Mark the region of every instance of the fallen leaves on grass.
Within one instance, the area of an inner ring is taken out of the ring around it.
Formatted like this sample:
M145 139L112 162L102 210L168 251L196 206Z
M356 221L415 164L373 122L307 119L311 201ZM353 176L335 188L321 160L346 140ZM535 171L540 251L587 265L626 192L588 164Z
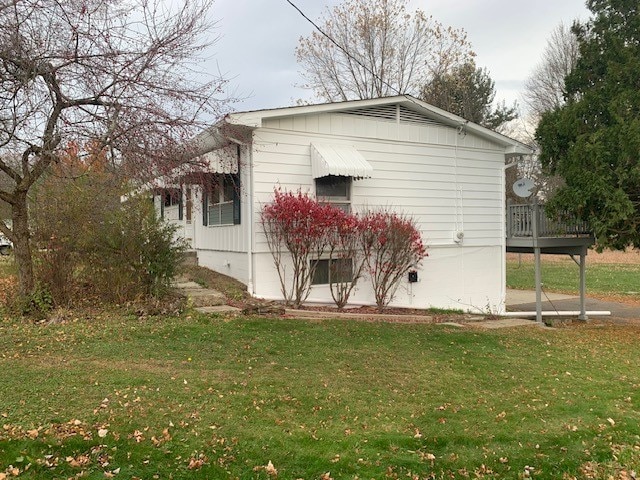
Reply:
M7 469L3 472L0 472L0 480L4 480L11 477L17 477L21 474L21 470L19 468L12 466L14 465L9 465Z
M278 472L271 461L270 460L265 468L265 472L270 476L274 477L278 475Z
M158 437L154 436L151 437L151 441L156 447L161 445L166 442L170 441L172 437L170 433L168 428L164 428L162 432L162 435Z
M87 466L91 462L90 458L86 455L82 454L83 455L74 456L76 457L70 456L66 457L66 461L71 467L76 468L81 468Z
M208 460L207 456L202 453L197 454L199 455L194 455L189 459L187 468L190 470L199 470Z
M63 440L70 437L79 436L86 440L92 439L92 433L88 430L86 425L82 421L77 419L73 419L65 423L58 423L52 424L45 430L44 435L51 436L59 440Z
M46 436L51 435L58 439L63 439L80 433L84 433L84 430L75 428L77 427L69 424L52 424L46 429L41 426L32 429L26 430L21 426L9 424L4 424L0 432L0 437L20 440L25 439L35 440L43 435ZM68 433L69 428L73 430L73 433Z
M0 278L0 304L7 305L16 298L18 286L17 278L14 276L10 276L6 277Z
M266 465L255 466L253 469L254 473L262 470L269 475L269 476L274 478L278 476L278 471L275 467L271 460L270 459Z
M116 476L116 475L120 473L120 468L116 468L116 469L109 471L105 471L104 474L105 478L112 478Z

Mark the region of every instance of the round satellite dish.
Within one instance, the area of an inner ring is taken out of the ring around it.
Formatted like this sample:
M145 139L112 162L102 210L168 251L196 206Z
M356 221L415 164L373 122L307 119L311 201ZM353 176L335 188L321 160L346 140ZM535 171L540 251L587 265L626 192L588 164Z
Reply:
M527 198L533 194L533 190L535 186L535 182L529 178L524 178L516 181L513 185L513 190L515 194L519 197L523 198Z

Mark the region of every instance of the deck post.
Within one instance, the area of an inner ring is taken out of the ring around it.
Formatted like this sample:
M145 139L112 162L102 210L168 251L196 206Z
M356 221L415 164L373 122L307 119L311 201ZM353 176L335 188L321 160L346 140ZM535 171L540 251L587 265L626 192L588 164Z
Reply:
M586 314L586 280L585 276L586 270L586 264L587 246L582 246L580 253L580 261L579 265L580 275L580 313L578 317L579 320L584 321L588 320L588 316Z
M532 222L532 234L534 250L535 266L536 303L536 320L538 323L542 323L542 290L541 267L541 250L539 246L538 237L539 234L538 229L539 227L538 222L539 208L537 198L534 197L533 201Z

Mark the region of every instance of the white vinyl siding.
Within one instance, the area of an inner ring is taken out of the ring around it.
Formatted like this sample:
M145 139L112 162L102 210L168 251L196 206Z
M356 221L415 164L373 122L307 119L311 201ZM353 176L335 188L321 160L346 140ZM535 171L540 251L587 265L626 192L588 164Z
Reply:
M193 247L197 250L200 264L221 272L219 265L213 263L213 258L218 258L213 252L221 252L222 257L226 258L225 252L246 252L249 247L250 241L248 237L248 223L246 213L250 209L248 192L250 163L250 147L242 147L240 158L240 183L241 187L239 191L242 217L240 225L222 225L211 228L203 225L203 194L202 187L194 185L192 189L194 195L193 202ZM246 256L233 256L242 264L237 267L246 274Z
M452 236L456 230L465 230L465 245L487 246L500 244L502 232L502 203L501 180L504 151L500 146L492 146L483 139L473 139L468 135L459 135L453 127L409 126L424 129L435 128L441 130L445 128L452 131L452 135L439 135L453 144L433 144L405 143L381 139L366 139L340 136L326 137L315 134L268 129L261 129L254 146L255 165L254 176L256 201L264 203L272 199L275 184L285 190L314 193L314 185L310 170L310 142L344 142L355 146L373 167L372 178L353 180L351 192L352 211L375 208L387 208L413 216L417 221L427 243L432 245L452 244ZM258 251L264 251L263 239L258 238Z
M491 308L497 311L503 308L504 290L502 263L504 259L503 178L505 147L480 131L472 133L428 119L421 123L420 118L402 122L350 113L314 113L292 116L281 117L260 119L245 146L241 148L240 173L242 184L242 225L224 225L209 229L196 220L194 238L200 263L246 282L251 271L257 297L281 299L280 284L260 225L260 211L263 205L273 200L274 187L286 191L318 194L317 186L312 174L310 145L327 144L355 148L372 167L371 178L351 179L350 198L351 211L358 212L373 209L387 209L411 216L416 221L430 255L418 270L419 282L411 283L404 279L391 305L422 308L431 306L477 310ZM351 299L352 304L373 304L374 300L368 279L363 278ZM332 303L329 286L317 278L308 301ZM198 218L197 208L202 209L202 190L194 186L194 219ZM464 242L454 242L455 232L464 231ZM223 202L219 202L217 216L224 222Z

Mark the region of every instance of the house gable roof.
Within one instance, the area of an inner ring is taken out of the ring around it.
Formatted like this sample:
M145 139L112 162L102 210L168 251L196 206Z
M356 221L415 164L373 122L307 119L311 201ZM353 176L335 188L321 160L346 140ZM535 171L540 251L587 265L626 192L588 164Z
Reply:
M513 155L524 155L534 153L532 148L520 142L501 134L466 120L456 115L407 95L332 103L298 106L233 113L227 115L222 121L227 124L253 128L263 127L264 120L303 115L323 113L343 113L357 115L364 115L402 122L426 124L437 124L463 129L467 132L474 134L505 147L505 153Z
M468 133L478 136L503 147L506 156L526 155L534 153L532 148L516 140L468 121L456 115L407 95L401 95L390 97L308 105L230 113L217 123L196 137L194 145L194 154L199 155L232 143L246 143L249 139L251 130L262 127L266 120L325 113L339 113L368 116L405 123L442 125L463 130Z

